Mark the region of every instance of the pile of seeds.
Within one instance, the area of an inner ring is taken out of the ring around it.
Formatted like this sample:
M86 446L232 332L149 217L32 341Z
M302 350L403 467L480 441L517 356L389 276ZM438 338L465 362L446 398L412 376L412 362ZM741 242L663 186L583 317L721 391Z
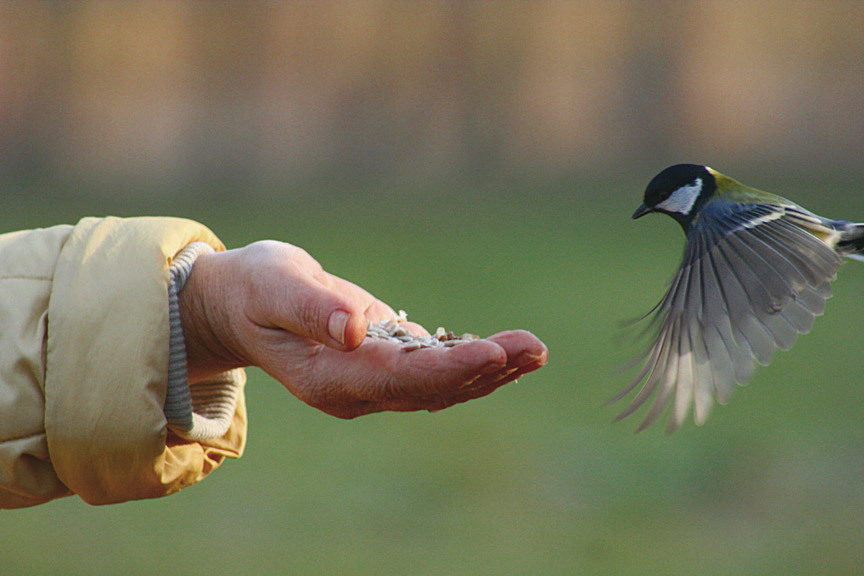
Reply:
M442 347L449 347L480 339L477 335L465 333L460 336L446 330L442 327L438 328L435 334L427 337L415 336L400 324L407 320L407 314L401 309L397 318L377 323L368 323L366 338L385 340L400 344L403 350L411 351L423 348Z

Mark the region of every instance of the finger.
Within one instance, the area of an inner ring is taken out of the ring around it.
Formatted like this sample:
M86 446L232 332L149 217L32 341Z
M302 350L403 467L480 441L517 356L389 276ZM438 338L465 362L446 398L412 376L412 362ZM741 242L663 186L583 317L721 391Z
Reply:
M367 322L366 313L384 316L396 317L394 312L363 289L323 270L319 263L301 248L278 246L285 251L286 256L276 262L275 267L278 273L269 275L269 282L262 282L255 297L259 325L270 327L276 327L340 350L351 350L360 345L365 337ZM260 270L259 274L268 280L268 270Z
M370 403L383 404L391 401L439 395L467 384L484 374L497 371L506 366L506 355L501 347L491 342L477 341L450 348L430 348L407 352L394 343L377 340L368 340L361 346L348 354L324 349L315 357L306 381L317 383L295 393L303 400L329 413L328 405L345 406L354 403Z
M448 348L428 348L407 352L395 343L379 340L368 340L353 352L345 353L325 349L306 359L302 373L280 368L270 372L303 401L334 416L348 418L379 411L435 410L490 394L500 387L526 373L537 369L546 363L548 356L546 345L525 330L495 334L487 340L479 340Z
M377 323L399 318L399 316L392 307L372 296L369 292L353 283L333 275L328 275L327 282L331 288L351 298L360 306L365 306L365 316L367 323ZM416 337L427 337L431 334L422 326L413 322L405 322L401 325Z
M402 353L396 357L387 376L386 387L387 396L375 399L387 400L436 396L445 396L473 382L482 376L496 372L506 367L507 360L505 351L498 345L490 341L479 340L448 348L440 347L428 348Z
M542 341L531 333L525 330L512 330L498 333L487 338L488 341L496 343L504 349L507 355L509 365L523 366L529 362L539 362L542 367L548 360L548 349Z
M365 310L366 306L360 305L352 298L328 288L313 278L301 275L292 277L278 288L279 292L271 296L275 302L269 302L271 308L263 310L262 317L266 320L260 324L274 326L292 333L340 350L347 350L355 348L361 343L366 331ZM266 307L269 303L264 300L261 305Z
M368 301L365 313L367 322L376 323L398 318L399 316L392 307L377 299L365 290L347 280L331 275L328 281L332 288L357 299L359 306ZM421 337L427 337L431 335L424 327L416 323L408 321L402 324L411 334Z
M487 395L504 385L515 381L522 376L538 369L545 365L547 358L546 353L538 357L532 352L527 352L518 356L504 368L496 372L482 375L474 381L455 392L447 400L454 404Z
M516 368L508 368L492 374L481 376L475 381L464 387L462 391L457 392L452 396L461 398L465 395L464 401L474 397L478 397L489 394L504 385L515 381L525 374L536 370L543 366L544 362L533 361ZM474 392L483 392L476 396L472 396Z
M426 409L433 412L451 406L488 395L504 385L515 381L523 375L536 370L545 365L548 360L548 351L545 345L532 334L526 331L520 330L493 335L490 339L501 345L508 353L508 364L500 370L479 376L477 379L446 396L437 400L440 406ZM434 403L436 398L426 399Z
M431 412L437 412L450 407L489 395L508 383L514 382L524 374L537 369L544 364L537 362L529 362L525 366L492 374L490 378L483 376L467 386L443 395L428 397L393 400L385 402L364 402L351 407L350 413L347 417L352 417L370 413L385 411L393 411L404 412L425 410Z
M349 281L324 271L325 279L323 283L335 291L346 296L356 303L358 307L363 308L368 321L377 322L391 319L398 316L396 312L389 306L376 298L370 293L361 287Z
M365 398L379 401L441 397L460 394L468 387L477 388L493 386L492 390L544 365L548 358L547 348L535 335L523 330L496 334L488 339L474 341L449 348L430 348L407 352L387 342L378 343L382 346L381 355L392 354L387 362L382 359L374 360L391 369L384 371L378 370L379 376L387 379L385 388L387 396ZM353 353L357 354L374 342L370 342ZM380 387L372 390L373 394L382 392ZM369 348L371 354L377 352L375 348Z
M413 336L422 338L429 337L430 333L421 325L410 321L407 321L401 324L405 329L409 331Z

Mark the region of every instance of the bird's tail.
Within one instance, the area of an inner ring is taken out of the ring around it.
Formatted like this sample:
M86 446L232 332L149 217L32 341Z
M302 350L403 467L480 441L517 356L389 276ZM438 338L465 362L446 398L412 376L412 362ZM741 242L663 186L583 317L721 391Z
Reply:
M841 237L836 247L837 251L842 255L857 260L864 261L864 223L849 223L842 231Z

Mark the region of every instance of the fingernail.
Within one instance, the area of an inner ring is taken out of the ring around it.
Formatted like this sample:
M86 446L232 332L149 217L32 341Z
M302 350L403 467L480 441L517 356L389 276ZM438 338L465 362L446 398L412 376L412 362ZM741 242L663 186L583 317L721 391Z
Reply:
M536 362L544 357L544 353L536 354L529 352L525 352L519 356L515 365L521 367L531 363Z
M345 344L345 332L350 315L346 311L338 310L331 313L328 322L328 332L332 338L341 344Z
M500 370L506 366L506 364L503 364L497 361L491 361L482 367L481 373L486 374L492 373Z

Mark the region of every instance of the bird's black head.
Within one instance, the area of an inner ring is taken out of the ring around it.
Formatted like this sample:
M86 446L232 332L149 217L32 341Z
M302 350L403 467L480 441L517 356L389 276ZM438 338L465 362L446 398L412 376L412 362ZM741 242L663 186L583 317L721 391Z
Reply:
M668 214L674 218L686 228L703 201L713 194L716 189L716 181L710 169L702 165L688 164L678 164L665 169L652 179L646 189L644 196L644 202L633 215L634 220L651 212L660 212Z

